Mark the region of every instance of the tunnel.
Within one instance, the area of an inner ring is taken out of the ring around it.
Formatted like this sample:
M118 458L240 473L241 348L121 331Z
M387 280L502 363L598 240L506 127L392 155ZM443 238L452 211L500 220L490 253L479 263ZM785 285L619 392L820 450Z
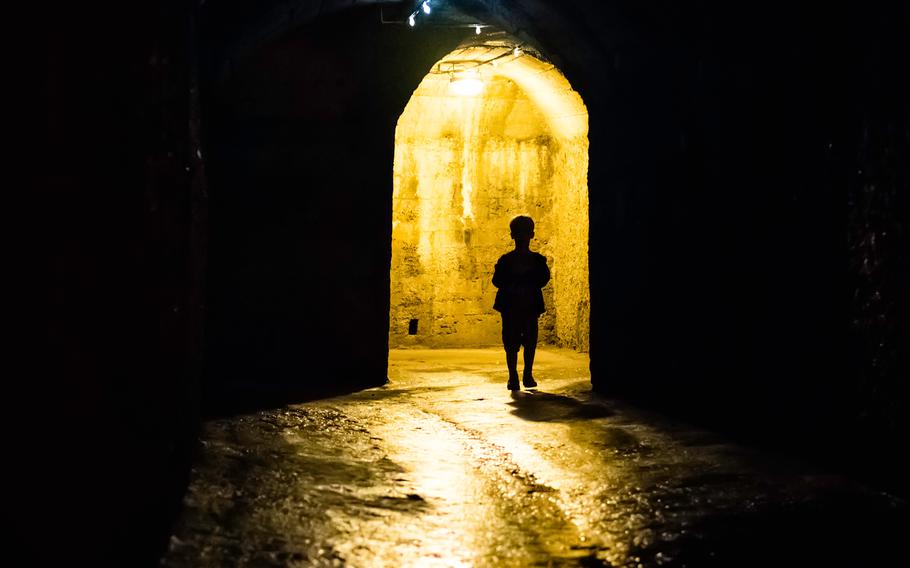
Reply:
M10 20L24 31L8 91L27 95L9 109L25 126L12 137L18 181L9 192L35 201L13 210L28 222L10 243L30 262L10 264L10 280L40 291L37 301L9 298L29 313L12 331L38 347L8 381L13 390L9 451L16 534L38 565L150 566L249 565L501 565L726 566L897 564L907 521L907 379L910 375L910 267L907 254L910 141L907 10L898 0L853 0L820 8L809 2L608 0L139 0L130 4L15 5ZM537 389L509 393L491 270L511 247L509 220L527 214L537 222L531 249L544 255L552 277L543 290Z
M544 290L545 304L552 307L539 320L541 343L587 351L589 332L587 153L587 111L580 97L554 66L533 55L517 39L490 33L476 35L437 62L415 90L397 124L395 140L389 347L414 346L444 347L497 345L500 341L500 318L493 309L495 290L490 278L498 257L511 248L508 224L518 214L530 215L535 221L535 245L550 261L553 278Z

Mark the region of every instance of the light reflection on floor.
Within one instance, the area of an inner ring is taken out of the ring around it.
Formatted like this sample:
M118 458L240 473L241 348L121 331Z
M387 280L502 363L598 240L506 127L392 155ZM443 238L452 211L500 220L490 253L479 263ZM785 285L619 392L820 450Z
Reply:
M837 476L823 475L722 441L716 436L638 412L591 394L586 355L555 349L541 350L537 366L538 390L511 395L505 388L504 358L499 349L479 350L403 350L391 352L390 383L384 387L254 415L214 421L205 426L203 455L195 470L184 513L163 564L169 566L532 566L788 565L802 557L782 554L796 533L809 561L825 554L811 549L811 540L838 538L831 530L842 530L862 547L861 535L848 523L880 517L882 511L904 510L887 496L870 492Z

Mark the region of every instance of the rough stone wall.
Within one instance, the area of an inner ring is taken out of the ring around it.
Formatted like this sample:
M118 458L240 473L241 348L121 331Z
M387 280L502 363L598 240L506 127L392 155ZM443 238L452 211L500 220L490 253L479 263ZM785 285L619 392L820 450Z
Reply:
M557 229L553 252L555 258L560 260L552 268L555 289L554 293L556 321L555 338L559 345L585 352L589 351L590 301L588 242L589 229L587 176L588 156L588 144L586 138L559 145L554 161L562 166L556 169L553 183L556 188L554 214Z
M502 79L490 84L482 97L461 98L448 94L448 78L432 77L419 88L399 123L396 144L390 345L490 345L499 341L499 316L492 308L496 290L490 280L497 257L511 249L508 223L516 214L530 214L535 220L537 237L532 246L547 256L553 228L551 223L553 165L550 139L538 111L511 81ZM553 326L551 314L541 321L542 340L551 340ZM408 335L409 320L418 318L418 334ZM552 284L547 286L546 296L552 297Z
M515 82L500 76L489 82L482 97L459 97L449 92L449 77L429 75L419 87L400 120L396 136L390 335L391 347L412 345L439 346L493 345L500 343L500 318L492 308L496 292L490 280L497 257L513 248L507 224L515 215L528 214L535 220L535 237L531 247L546 256L554 277L543 291L548 310L540 319L540 342L583 348L587 346L587 317L585 308L580 330L578 314L582 296L587 298L587 189L584 182L587 163L587 144L559 140L550 129L551 122ZM409 334L409 322L418 320L416 334Z

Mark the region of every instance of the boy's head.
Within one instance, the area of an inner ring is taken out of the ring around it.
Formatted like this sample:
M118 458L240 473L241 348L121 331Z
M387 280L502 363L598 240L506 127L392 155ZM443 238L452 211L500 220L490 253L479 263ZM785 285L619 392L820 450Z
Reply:
M521 215L514 218L510 223L510 230L511 238L517 241L522 240L530 241L530 240L534 235L534 222L531 217L522 215Z

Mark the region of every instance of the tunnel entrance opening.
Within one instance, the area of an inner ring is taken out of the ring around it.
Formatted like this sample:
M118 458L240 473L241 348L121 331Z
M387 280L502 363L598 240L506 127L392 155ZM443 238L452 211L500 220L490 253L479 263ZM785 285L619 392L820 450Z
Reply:
M531 215L536 225L532 248L546 256L553 276L543 292L547 311L540 319L540 343L588 352L590 293L588 275L588 114L582 99L557 68L513 38L495 32L478 37L443 57L419 84L398 121L395 136L389 347L476 347L500 345L500 318L492 308L496 291L490 279L497 258L514 247L509 235L509 221L519 214Z

